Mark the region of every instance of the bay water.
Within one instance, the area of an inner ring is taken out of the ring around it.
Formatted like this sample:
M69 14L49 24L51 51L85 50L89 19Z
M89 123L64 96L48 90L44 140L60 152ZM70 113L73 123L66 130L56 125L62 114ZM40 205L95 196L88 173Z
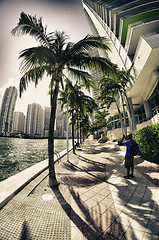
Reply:
M16 138L0 137L0 181L1 181L37 163L48 158L48 140L46 139L28 139ZM67 148L67 140L65 139L55 139L55 152L58 153ZM71 140L69 140L69 144L71 144Z

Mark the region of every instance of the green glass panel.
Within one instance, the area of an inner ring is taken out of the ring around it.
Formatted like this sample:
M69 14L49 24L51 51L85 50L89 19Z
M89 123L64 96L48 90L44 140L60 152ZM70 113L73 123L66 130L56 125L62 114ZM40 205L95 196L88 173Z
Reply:
M130 17L123 20L122 36L121 40L121 44L123 44L124 45L126 41L127 32L128 28L128 25L133 23L144 19L153 17L157 15L159 15L159 9L155 9L157 10L151 10L153 11L146 12Z

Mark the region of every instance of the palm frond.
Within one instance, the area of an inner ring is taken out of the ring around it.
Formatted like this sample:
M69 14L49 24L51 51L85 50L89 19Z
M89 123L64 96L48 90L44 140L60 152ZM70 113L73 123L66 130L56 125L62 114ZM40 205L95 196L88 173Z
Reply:
M92 49L94 48L98 48L103 50L110 51L110 49L108 45L107 46L108 40L104 37L99 37L101 36L95 37L91 35L87 35L87 36L78 42L73 46L71 51L76 54L80 53L81 52L88 52Z
M20 65L20 69L25 72L26 70L27 72L29 68L30 69L34 66L48 65L48 64L53 65L55 64L56 60L55 56L52 51L50 51L47 47L39 46L40 47L35 47L26 49L20 52L19 59L23 59Z
M86 71L82 71L82 70L69 67L69 69L68 67L69 73L73 79L74 79L78 80L76 81L83 84L83 86L85 86L87 90L90 90L90 87L94 88L95 86L92 80L92 79L91 75L87 72Z
M54 45L58 51L58 52L62 50L64 47L66 43L67 38L68 40L68 36L67 33L66 35L64 31L60 32L61 31L56 31L52 33L54 34L53 35Z
M47 36L46 31L47 27L43 27L42 20L41 16L39 19L35 16L28 15L23 12L21 12L20 16L19 21L17 24L17 25L11 32L13 35L17 34L18 36L21 35L28 34L36 38L41 43L45 46L49 46L50 39L51 38Z
M32 69L27 72L22 76L20 80L19 89L20 96L21 98L22 94L27 87L29 83L30 81L31 83L31 81L35 83L35 87L36 87L40 79L41 81L43 76L44 76L46 69L41 67L36 67Z
M69 66L73 66L82 69L86 69L88 72L88 69L96 69L103 72L105 74L107 74L109 70L109 72L116 73L117 69L118 69L117 65L113 64L109 59L100 57L91 57L89 54L85 53L79 53L79 54L74 56L68 64Z
M90 65L94 68L101 70L105 75L106 73L107 75L108 71L113 74L114 72L115 74L118 68L117 65L112 63L109 59L100 57L93 57L92 56Z

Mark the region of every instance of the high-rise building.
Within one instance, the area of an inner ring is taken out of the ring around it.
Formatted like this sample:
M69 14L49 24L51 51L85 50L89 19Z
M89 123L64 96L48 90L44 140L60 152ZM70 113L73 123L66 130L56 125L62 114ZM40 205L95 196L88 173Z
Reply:
M130 130L137 128L138 129L148 124L152 124L159 121L159 41L159 2L155 0L137 0L139 1L133 0L129 1L125 0L100 0L102 1L94 0L83 0L83 6L93 34L95 36L105 36L110 44L111 51L107 53L107 57L121 69L128 70L134 64L131 73L134 77L134 81L127 85L126 91L127 93L129 104L132 114L133 123L131 126L130 116L127 115L127 118ZM111 117L108 129L116 129L120 126L118 113L115 104L111 104L110 111ZM104 56L103 52L99 52L99 56ZM122 112L121 102L119 98L119 104Z
M44 137L48 137L49 130L50 118L50 111L51 111L50 107L45 107L44 122Z
M25 116L23 112L14 112L13 123L13 127L12 129L13 133L24 133L25 121Z
M30 136L39 137L43 137L44 133L43 131L44 129L44 111L39 104L33 103L28 105L26 120L26 122L25 133Z
M64 116L61 110L61 108L60 104L57 104L56 116L55 127L55 137L64 137Z
M3 136L10 136L12 128L13 116L14 111L17 98L17 96L18 92L16 88L11 86L12 87L7 88L5 91L3 98L1 107L0 122L0 135Z
M37 121L36 132L36 136L43 137L44 137L44 111L41 106L38 106L37 117Z
M50 107L45 107L45 110L43 110L41 106L39 104L33 103L32 104L28 104L26 119L25 124L25 133L31 137L48 137L49 133L50 115L51 111ZM60 105L57 106L57 111L55 125L55 129L54 136L58 138L64 138L66 137L67 125L67 116L62 113ZM71 136L71 127L69 127L69 136Z
M62 112L60 104L58 102L56 114L55 129L55 137L60 138L66 138L67 134L67 115ZM68 133L70 138L71 135L71 128L69 125L69 130Z
M0 91L0 107L1 105L2 97L2 93Z

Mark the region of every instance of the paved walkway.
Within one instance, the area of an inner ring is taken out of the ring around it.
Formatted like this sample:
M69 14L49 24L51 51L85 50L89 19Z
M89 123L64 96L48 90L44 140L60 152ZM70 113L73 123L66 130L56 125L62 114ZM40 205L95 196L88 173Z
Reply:
M157 187L137 171L135 171L135 178L131 180L123 178L125 174L125 170L123 166L123 160L124 152L115 149L113 144L98 144L97 142L87 141L82 145L82 151L77 151L76 155L70 154L68 163L65 155L56 166L57 179L61 183L57 189L51 190L48 185L48 169L29 184L2 208L0 214L0 240L59 240L89 240L106 239L113 240L117 239L140 240L155 240L159 239L159 188Z

